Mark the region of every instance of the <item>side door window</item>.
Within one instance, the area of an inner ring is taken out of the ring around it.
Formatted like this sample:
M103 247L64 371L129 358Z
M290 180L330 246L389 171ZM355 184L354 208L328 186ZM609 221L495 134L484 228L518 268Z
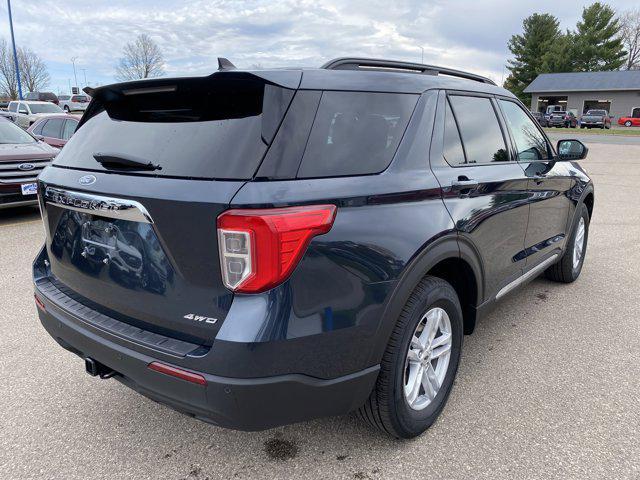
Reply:
M451 95L450 100L452 109L458 124L466 155L466 164L478 164L510 161L504 137L498 119L497 115L490 98L473 96Z
M63 129L61 139L66 140L70 139L73 134L77 128L78 122L74 120L66 120Z
M41 134L45 137L60 139L61 137L61 132L63 120L61 119L51 119L43 126Z
M551 153L550 148L544 136L535 123L530 118L521 107L514 102L503 100L498 101L504 113L505 118L514 140L517 153L518 160L522 162L542 160L547 160L551 158Z
M10 112L15 113L17 112L18 106L17 102L10 102L8 109Z
M19 103L18 110L19 113L28 115L30 113L28 109L26 104L22 103Z

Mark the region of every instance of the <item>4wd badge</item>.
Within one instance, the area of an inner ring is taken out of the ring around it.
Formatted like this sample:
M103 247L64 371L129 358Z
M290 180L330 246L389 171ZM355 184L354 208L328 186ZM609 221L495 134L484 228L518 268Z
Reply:
M211 324L215 324L217 322L217 318L202 316L191 313L186 315L183 318L199 322L203 322Z

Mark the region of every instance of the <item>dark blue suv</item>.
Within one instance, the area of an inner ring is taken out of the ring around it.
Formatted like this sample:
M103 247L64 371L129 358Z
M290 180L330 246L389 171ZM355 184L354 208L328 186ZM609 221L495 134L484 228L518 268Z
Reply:
M459 362L463 336L472 332L478 317L511 290L545 271L549 278L568 283L580 276L594 200L592 181L574 161L585 157L588 149L577 140L565 140L554 147L523 105L510 93L478 75L420 64L350 58L334 60L319 69L238 70L222 58L218 72L206 77L145 80L98 87L76 133L39 179L39 193L47 243L34 262L35 295L42 324L60 345L83 358L90 375L116 379L148 397L187 414L225 427L253 430L353 411L393 437L417 436L435 421L450 393Z

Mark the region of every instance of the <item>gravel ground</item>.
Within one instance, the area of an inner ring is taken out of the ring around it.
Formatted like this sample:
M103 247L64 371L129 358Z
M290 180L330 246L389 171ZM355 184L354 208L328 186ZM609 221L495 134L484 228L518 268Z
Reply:
M163 478L171 479L264 478L426 479L527 478L563 479L640 478L640 335L639 268L640 209L636 198L640 176L640 145L607 145L590 143L590 158L582 162L596 182L596 204L586 262L580 280L571 285L558 285L539 278L505 299L494 312L481 320L475 334L466 338L460 371L447 407L438 422L420 438L406 442L386 438L349 416L318 420L263 432L247 433L225 430L188 418L142 397L114 381L101 381L84 374L82 360L60 348L45 332L37 320L31 292L30 264L41 244L43 232L35 210L0 211L0 465L0 479L100 479Z

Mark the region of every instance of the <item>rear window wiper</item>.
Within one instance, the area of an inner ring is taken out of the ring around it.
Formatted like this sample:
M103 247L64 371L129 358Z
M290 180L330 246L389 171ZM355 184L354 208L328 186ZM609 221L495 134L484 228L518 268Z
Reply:
M104 167L108 169L142 170L161 170L161 166L148 161L131 157L126 157L114 154L102 153L97 153L93 155L94 159Z

